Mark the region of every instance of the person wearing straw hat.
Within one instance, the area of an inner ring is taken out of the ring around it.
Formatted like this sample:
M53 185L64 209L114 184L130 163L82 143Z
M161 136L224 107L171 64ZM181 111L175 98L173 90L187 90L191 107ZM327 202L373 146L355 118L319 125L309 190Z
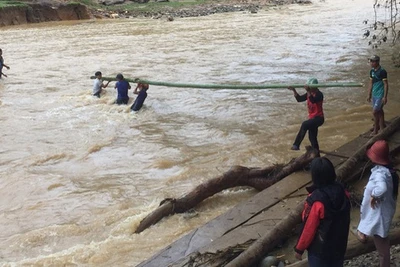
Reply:
M383 106L387 104L387 99L389 88L386 70L380 65L380 56L375 55L371 57L370 56L369 60L371 68L370 73L370 82L368 88L368 94L367 101L372 102L374 122L374 126L373 131L371 134L373 136L377 134L379 130L383 130L385 126Z
M318 127L324 123L323 102L323 95L321 91L315 86L309 86L318 84L318 80L315 78L310 78L304 87L306 91L306 93L302 95L298 94L295 88L291 87L287 88L293 92L297 102L302 102L306 101L308 110L308 120L303 122L294 142L291 148L293 150L300 150L300 145L304 138L307 130L311 146L319 151L319 146L317 138L318 132Z
M368 236L372 236L376 248L379 254L380 262L380 267L390 267L390 245L388 236L390 227L396 208L396 202L398 191L398 177L396 173L391 173L391 163L389 157L389 147L386 141L382 140L378 140L367 150L366 155L375 166L371 170L371 174L364 191L363 198L360 209L360 221L358 226L356 235L359 241L366 243Z

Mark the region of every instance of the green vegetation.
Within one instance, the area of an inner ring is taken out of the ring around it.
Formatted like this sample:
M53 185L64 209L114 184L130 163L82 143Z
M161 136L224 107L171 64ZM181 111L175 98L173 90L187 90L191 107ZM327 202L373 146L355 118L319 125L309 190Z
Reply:
M171 0L168 2L156 2L152 1L147 3L140 3L132 2L128 1L122 4L116 5L107 6L103 5L97 3L92 0L75 0L80 3L84 4L90 8L100 9L112 11L121 11L136 12L134 11L143 12L154 12L171 9L178 9L187 7L191 7L204 4L213 2L214 3L219 1L207 0Z
M400 21L399 19L400 11L397 0L374 0L374 4L373 7L375 15L373 19L364 21L367 26L365 30L364 36L369 40L368 43L374 50L381 46L389 45L393 49L392 58L393 62L395 66L400 68L400 32L398 29Z
M25 6L23 7L29 6L26 3L18 1L6 0L0 0L0 9L2 8L16 6L20 6L18 7Z

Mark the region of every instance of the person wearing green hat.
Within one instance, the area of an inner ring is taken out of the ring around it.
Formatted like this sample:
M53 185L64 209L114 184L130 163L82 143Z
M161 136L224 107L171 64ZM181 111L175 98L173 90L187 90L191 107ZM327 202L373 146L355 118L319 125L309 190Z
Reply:
M371 134L372 136L377 134L379 130L383 130L384 126L385 127L383 106L387 103L387 97L389 89L387 74L386 70L380 65L380 56L375 55L371 57L370 56L369 60L371 68L370 73L370 82L368 88L368 94L367 101L372 103L373 108L374 126L373 131Z
M324 123L323 102L323 95L316 85L318 84L318 80L315 78L310 78L304 87L306 91L306 93L302 95L298 94L295 88L291 87L287 88L293 92L297 102L302 102L306 101L308 110L308 120L304 121L302 124L291 149L294 150L300 150L300 145L304 138L308 130L309 139L312 147L319 151L319 146L317 138L318 132L318 127Z

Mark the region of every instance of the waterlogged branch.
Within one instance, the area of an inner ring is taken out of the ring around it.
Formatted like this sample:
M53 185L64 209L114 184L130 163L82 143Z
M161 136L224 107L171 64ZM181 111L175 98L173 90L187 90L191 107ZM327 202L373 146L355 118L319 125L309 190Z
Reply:
M241 186L249 186L261 191L277 182L292 173L302 169L310 163L318 154L318 152L310 147L307 147L306 153L288 163L284 166L278 165L267 167L262 169L256 168L249 168L241 166L234 166L229 171L218 177L212 179L198 186L189 193L180 198L168 198L161 201L160 206L154 211L143 219L134 233L139 233L156 223L165 217L177 213L182 213L191 209L207 198L226 189Z

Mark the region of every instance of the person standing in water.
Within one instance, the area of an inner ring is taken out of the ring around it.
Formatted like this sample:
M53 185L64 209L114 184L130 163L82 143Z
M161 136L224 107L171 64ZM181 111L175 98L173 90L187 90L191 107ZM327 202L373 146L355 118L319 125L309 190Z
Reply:
M138 83L133 93L138 95L135 101L131 107L131 110L134 111L139 111L142 107L144 102L147 97L147 90L149 89L149 85L147 84L142 83Z
M101 93L103 90L103 88L105 88L109 85L110 81L108 81L105 85L103 82L102 77L102 73L99 71L98 70L95 74L96 79L94 80L93 87L93 96L98 96L96 97L100 98Z
M387 103L387 99L389 88L386 70L380 65L380 56L375 55L371 57L370 56L369 60L371 68L370 73L370 82L368 88L368 94L367 101L370 102L372 101L374 124L373 132L370 134L373 136L377 134L381 130L385 127L383 106Z
M323 95L321 91L315 86L310 87L309 85L314 85L318 84L318 80L315 78L310 78L304 87L306 91L306 93L302 95L298 94L295 88L291 87L287 88L293 92L297 102L302 102L306 101L308 109L308 120L303 122L294 142L291 148L293 150L300 150L300 145L304 138L307 130L311 146L319 151L319 146L317 138L318 132L318 127L324 123L323 102Z
M126 105L129 101L128 90L132 88L131 87L128 81L125 80L123 75L120 72L116 77L117 81L115 85L115 89L117 90L117 98L115 103L119 105L124 104Z
M2 55L2 49L0 49L0 77L1 79L2 75L6 75L2 73L3 66L4 67L8 68L6 69L10 69L10 67L8 65L4 64L4 59Z

